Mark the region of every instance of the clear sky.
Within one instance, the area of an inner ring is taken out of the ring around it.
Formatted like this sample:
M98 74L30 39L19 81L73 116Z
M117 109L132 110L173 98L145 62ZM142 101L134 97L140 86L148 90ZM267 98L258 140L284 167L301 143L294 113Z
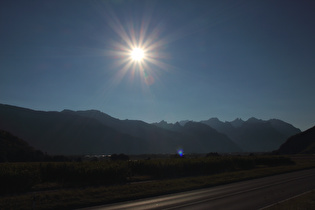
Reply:
M315 0L232 0L228 1L220 0L161 0L153 1L111 0L104 1L82 0L49 0L45 1L21 0L0 0L0 103L25 107L38 110L60 111L64 109L78 110L97 109L119 119L139 119L150 123L164 120L171 122L187 119L197 121L217 117L223 121L231 121L238 117L245 120L250 117L265 119L276 118L286 121L303 130L315 126ZM141 61L131 60L131 50L137 47L143 50L144 56Z

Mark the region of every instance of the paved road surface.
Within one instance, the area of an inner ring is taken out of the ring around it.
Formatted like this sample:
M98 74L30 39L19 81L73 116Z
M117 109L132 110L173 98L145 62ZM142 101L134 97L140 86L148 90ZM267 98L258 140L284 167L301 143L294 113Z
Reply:
M204 189L168 195L133 201L114 204L88 208L101 210L110 209L181 209L222 209L226 210L231 209L235 210L239 209L243 210L250 209L259 209L310 190L315 189L315 169L306 170L279 175L278 175L230 184Z

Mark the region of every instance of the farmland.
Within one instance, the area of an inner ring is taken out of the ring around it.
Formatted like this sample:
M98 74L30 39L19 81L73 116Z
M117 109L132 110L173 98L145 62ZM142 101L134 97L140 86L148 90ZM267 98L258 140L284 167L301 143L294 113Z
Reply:
M24 209L31 208L35 205L37 209L56 208L73 208L138 198L167 193L212 186L225 183L294 170L307 167L312 167L313 161L311 165L293 162L291 158L282 156L232 156L204 157L186 158L174 157L158 159L122 161L114 161L106 160L102 161L80 162L51 162L29 163L4 163L0 164L0 182L1 187L0 208L22 208ZM14 200L19 202L12 202Z

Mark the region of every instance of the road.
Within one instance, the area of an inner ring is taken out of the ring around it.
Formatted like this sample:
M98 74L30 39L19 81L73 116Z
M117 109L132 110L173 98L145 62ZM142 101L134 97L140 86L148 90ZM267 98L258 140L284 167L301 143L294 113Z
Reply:
M311 169L301 171L278 175L262 178L234 183L215 187L167 195L132 201L113 204L88 208L101 210L110 209L182 209L222 209L226 210L231 209L236 210L240 209L244 210L249 209L261 209L267 206L278 202L297 195L307 191L315 189L315 169Z

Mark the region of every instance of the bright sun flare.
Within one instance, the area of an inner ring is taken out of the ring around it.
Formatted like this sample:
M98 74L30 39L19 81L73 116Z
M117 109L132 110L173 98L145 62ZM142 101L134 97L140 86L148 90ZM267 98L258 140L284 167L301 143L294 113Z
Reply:
M137 61L141 61L143 60L145 55L143 50L140 48L134 48L131 53L131 56L132 60Z
M149 86L154 84L156 82L157 78L156 70L162 69L167 71L174 68L161 60L169 57L164 52L165 47L170 41L166 38L159 35L162 30L159 25L154 26L149 23L150 18L145 18L142 22L138 32L138 28L129 27L125 28L118 18L113 12L111 17L109 19L109 23L112 28L117 34L117 40L113 40L112 44L112 48L108 50L108 55L112 55L116 62L114 66L118 70L115 76L115 82L121 82L127 75L132 81L135 77L139 77L143 83ZM132 27L135 24L131 24Z

